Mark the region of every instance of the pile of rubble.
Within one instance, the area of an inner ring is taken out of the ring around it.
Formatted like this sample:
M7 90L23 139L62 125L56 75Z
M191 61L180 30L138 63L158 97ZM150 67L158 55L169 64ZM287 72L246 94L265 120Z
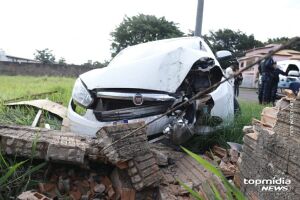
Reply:
M225 198L225 189L220 180L201 166L196 161L186 154L175 150L163 144L150 144L147 140L145 128L118 142L122 137L138 127L142 127L143 123L137 123L135 124L124 124L102 128L98 133L96 138L85 138L69 132L28 127L8 126L0 125L0 144L3 150L6 154L24 157L31 157L32 153L32 144L35 140L35 159L50 161L53 163L58 163L73 164L67 168L59 168L52 170L51 175L45 183L41 183L35 192L27 192L27 198L22 198L23 193L18 199L28 199L28 195L35 196L41 195L39 199L43 199L45 194L49 199L57 198L61 195L73 199L185 199L191 199L190 194L181 186L177 180L181 181L200 193L206 199L213 199L213 192L209 186L209 182L213 181L215 186L220 190L221 195ZM100 163L104 163L109 164L111 171L104 173L95 172L91 170L91 165L97 162L100 169ZM75 171L73 166L79 166L81 170Z
M263 110L261 120L254 120L252 126L244 127L244 133L245 131L243 150L241 157L238 162L239 172L236 179L242 190L246 194L248 198L254 200L259 199L263 200L266 199L299 199L300 193L300 108L300 99L299 96L296 98L292 98L286 97L280 100L274 108L266 108Z
M235 149L232 145L230 149L225 149L218 146L214 146L209 153L208 151L204 154L208 157L205 157L207 160L219 167L223 174L226 178L231 179L233 178L237 170L237 162L240 155L240 150L236 148Z
M22 199L90 199L119 199L123 200L144 199L192 199L191 195L179 183L178 179L197 192L205 199L215 199L215 195L210 186L212 182L220 193L222 199L226 199L226 190L219 178L209 172L188 155L163 144L148 142L145 130L143 122L132 124L121 124L100 129L95 138L82 137L67 131L67 122L62 131L31 127L8 126L0 125L0 145L3 152L9 155L15 155L23 157L32 157L32 143L35 141L35 159L50 161L50 167L54 163L63 163L54 168L47 169L47 179L39 184L36 190L23 193L17 198ZM253 126L244 127L244 143L242 151L238 144L230 143L231 149L225 149L215 146L210 151L205 153L204 158L218 166L225 176L230 179L234 178L234 182L249 199L296 199L300 194L300 124L300 98L288 96L280 100L276 107L263 109L261 120L253 120ZM275 190L274 184L265 185L254 181L263 179L284 181L282 191ZM36 103L54 106L51 102L43 101ZM55 105L57 115L63 108Z

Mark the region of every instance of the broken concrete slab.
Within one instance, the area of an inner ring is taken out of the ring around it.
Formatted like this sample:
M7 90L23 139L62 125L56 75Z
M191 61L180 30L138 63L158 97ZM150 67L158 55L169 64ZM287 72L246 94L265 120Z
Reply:
M35 148L35 158L47 160L68 162L78 164L84 164L86 151L89 146L89 144L85 137L83 138L72 133L63 133L59 131L44 129L28 127L14 126L6 126L0 125L0 143L3 151L7 154L28 157L32 157L32 146L34 141L36 143Z
M37 100L23 101L18 102L8 103L4 104L7 106L12 106L23 105L32 106L49 112L53 114L54 114L62 119L68 118L67 117L67 108L64 106L60 104L54 102L47 99L41 99Z
M261 122L270 126L270 127L274 127L275 123L276 124L278 109L274 107L265 107L262 112L261 115Z
M151 151L155 157L156 160L158 165L161 166L167 166L168 164L168 155L165 154L165 153L158 150L154 148L151 148Z
M244 126L243 129L243 133L245 133L245 134L253 132L253 130L252 126Z

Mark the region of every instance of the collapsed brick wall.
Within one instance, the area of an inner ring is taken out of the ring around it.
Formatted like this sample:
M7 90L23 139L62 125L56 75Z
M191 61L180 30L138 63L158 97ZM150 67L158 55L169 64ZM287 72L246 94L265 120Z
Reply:
M274 126L269 127L257 122L253 124L252 128L248 129L244 137L243 153L242 153L238 163L241 189L249 199L260 199L264 200L275 199L299 199L300 195L300 99L296 99L291 101L289 105L283 109L279 108L278 109L277 119ZM279 179L286 184L270 184L266 183L256 185L249 182L250 179L254 180L277 180L277 183L280 183ZM287 188L280 191L273 186L287 186ZM266 186L271 186L270 188L266 189Z
M0 125L0 151L6 154L24 157L32 157L32 146L35 141L34 158L39 159L56 162L61 162L84 166L88 167L88 161L93 161L108 162L117 166L125 165L124 169L128 171L129 177L134 188L139 191L147 187L157 186L159 184L161 177L160 171L155 158L151 151L147 140L146 131L144 128L127 137L120 140L123 136L144 125L144 122L129 124L121 124L113 126L105 127L99 130L97 138L86 138L70 132L63 132L55 130L51 130L36 128ZM117 143L113 143L119 140Z
M126 167L133 187L139 191L146 187L152 186L156 186L160 183L161 175L156 160L153 154L150 150L149 144L147 140L146 132L145 128L127 137L126 139L120 140L121 138L144 125L144 121L139 123L129 124L122 124L114 126L104 127L97 132L98 139L93 143L100 149L105 149L103 152L108 160L112 163L118 165L118 163L124 162L128 161L128 167ZM120 141L116 143L116 141Z

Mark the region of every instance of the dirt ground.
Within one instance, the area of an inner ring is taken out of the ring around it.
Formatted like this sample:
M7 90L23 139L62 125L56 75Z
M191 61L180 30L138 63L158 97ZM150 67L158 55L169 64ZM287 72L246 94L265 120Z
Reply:
M246 101L257 102L258 102L257 90L256 88L254 89L244 88L240 88L240 94L238 98L238 100Z

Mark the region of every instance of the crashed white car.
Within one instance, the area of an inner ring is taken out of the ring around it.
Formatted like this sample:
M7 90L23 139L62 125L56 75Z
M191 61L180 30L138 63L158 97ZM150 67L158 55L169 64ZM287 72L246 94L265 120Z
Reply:
M168 39L131 46L123 50L111 61L107 67L90 71L80 75L75 84L68 110L68 115L71 131L83 135L94 136L101 127L113 125L120 123L149 122L180 103L187 100L197 93L224 79L224 72L219 63L207 44L200 37L186 37L182 38ZM186 131L190 134L212 132L234 118L234 105L233 88L229 82L225 82L218 87L209 91L194 102L154 122L147 127L147 134L151 135L163 132L167 134L175 133L180 135L178 140L183 141L182 137L187 138ZM84 113L77 111L85 109Z

